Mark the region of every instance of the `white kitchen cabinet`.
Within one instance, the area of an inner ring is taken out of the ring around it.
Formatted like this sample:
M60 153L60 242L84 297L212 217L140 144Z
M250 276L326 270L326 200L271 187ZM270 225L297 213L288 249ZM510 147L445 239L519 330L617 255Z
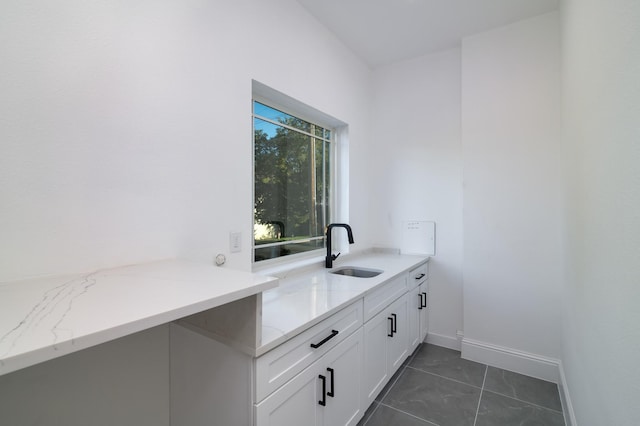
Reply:
M392 328L390 333L387 336L388 368L391 376L399 368L410 353L408 346L408 301L406 296L403 296L390 305L388 309L389 314L388 319L389 323Z
M407 279L408 283L408 288L410 289L416 287L421 284L427 281L428 277L428 263L424 263L409 271Z
M408 291L406 296L408 304L408 330L409 352L412 353L420 343L420 315L421 307L423 304L424 297L420 293L420 285Z
M317 365L313 364L265 400L256 406L255 413L255 426L285 426L304 425L315 426L319 425L318 413L320 406L318 405L320 389L318 373L320 369Z
M243 352L242 346L229 343L211 328L218 323L212 315L171 325L177 337L171 339L172 388L171 407L172 424L184 426L244 425L259 426L337 426L356 425L366 409L410 354L410 341L420 340L421 325L414 309L422 281L419 268L426 270L426 264L414 265L412 269L394 270L388 278L340 305L340 309L303 327L278 328L281 312L270 311L270 324L262 330L276 331L286 338L263 353ZM314 301L309 308L312 312L325 295L340 295L349 291L350 281L328 281L329 286L323 287L322 281L327 278L314 276L310 281L309 300ZM304 286L289 284L278 297L291 298L291 303L277 303L281 310L295 312L299 307L293 302L304 303L307 299L298 297L307 291ZM359 278L350 278L356 286Z
M407 292L407 306L409 310L409 314L407 320L407 325L409 337L409 352L411 353L417 348L420 343L420 315L421 307L423 304L424 297L420 293L420 286L413 288Z
M347 307L256 359L255 364L255 401L260 401L291 379L307 367L324 355L336 345L362 326L362 300L358 300Z
M359 329L329 351L322 357L261 402L255 406L255 426L295 426L300 425L333 426L349 426L357 424L362 414L359 396L362 370L363 332Z
M387 342L390 326L385 312L382 312L364 324L363 328L364 332L364 369L365 373L363 377L363 407L368 407L374 400L377 395L383 388L391 376L387 367Z
M411 353L425 340L428 330L428 302L427 283L425 282L407 292L408 313L409 354Z
M408 302L408 306L409 352L411 353L425 340L428 330L428 308L427 303L428 295L427 291L428 265L426 263L414 269L409 272L407 280L410 288L407 294Z
M427 288L429 283L425 282L419 286L419 295L424 298L424 302L422 305L422 309L419 309L419 317L420 343L424 342L426 338L428 333L429 313L429 301Z
M361 328L345 342L341 349L337 347L327 355L325 372L321 373L327 377L327 392L331 391L331 395L328 395L325 407L320 408L319 413L323 421L318 423L327 426L355 426L364 413L360 403L361 380L364 373L362 369L363 339L363 333Z
M365 375L363 379L363 406L368 407L385 385L393 374L402 364L409 354L408 343L409 332L408 325L408 298L404 295L397 299L364 325L364 367Z

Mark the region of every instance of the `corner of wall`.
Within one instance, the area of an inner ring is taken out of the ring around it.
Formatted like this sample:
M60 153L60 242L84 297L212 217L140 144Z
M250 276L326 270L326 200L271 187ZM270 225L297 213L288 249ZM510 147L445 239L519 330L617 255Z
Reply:
M427 336L426 342L430 344L447 348L458 351L461 351L461 340L458 338L435 333L429 332Z
M489 343L478 341L463 337L461 346L462 358L478 362L537 378L555 383L559 383L560 379L560 360Z
M569 426L577 426L577 422L571 399L570 397L568 384L566 378L562 361L559 361L558 368L559 366L559 380L558 384L559 390L565 422Z

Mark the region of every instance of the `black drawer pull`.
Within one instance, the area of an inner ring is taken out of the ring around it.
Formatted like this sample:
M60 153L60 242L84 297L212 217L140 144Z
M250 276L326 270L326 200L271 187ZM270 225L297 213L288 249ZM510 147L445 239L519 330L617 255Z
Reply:
M417 280L419 280L425 276L425 273L422 273L414 278Z
M393 337L394 332L393 323L393 319L392 317L388 317L388 319L391 323L390 324L390 333L388 333L388 337Z
M392 332L395 333L397 332L397 317L395 313L392 313L391 316L393 317L392 326Z
M327 396L332 397L336 396L335 395L334 390L334 369L332 368L327 368L327 370L330 374L330 379L331 381L330 386L330 390L331 391L327 392Z
M427 293L425 292L423 292L420 294L424 296L424 302L422 306L422 308L426 308L427 306Z
M319 377L319 378L322 382L322 399L318 401L318 404L322 406L326 406L326 377L322 375L317 376Z
M321 346L332 338L336 336L339 332L336 330L332 330L331 334L318 343L317 344L311 343L310 346L315 349Z

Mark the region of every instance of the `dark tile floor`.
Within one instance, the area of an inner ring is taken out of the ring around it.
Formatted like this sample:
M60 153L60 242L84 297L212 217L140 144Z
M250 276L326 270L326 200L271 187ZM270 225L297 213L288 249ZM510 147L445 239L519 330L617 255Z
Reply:
M458 351L423 343L398 371L369 408L358 426L502 426L512 425L533 426L565 426L557 385L552 383L478 363L462 359Z

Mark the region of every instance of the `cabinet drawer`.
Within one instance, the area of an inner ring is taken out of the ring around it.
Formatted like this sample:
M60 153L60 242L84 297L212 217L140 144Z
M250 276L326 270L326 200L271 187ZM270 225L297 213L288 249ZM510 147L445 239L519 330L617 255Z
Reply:
M391 280L375 290L371 293L365 296L364 301L364 321L367 321L407 291L407 285L406 274L403 274Z
M425 263L409 271L408 276L408 284L409 288L414 288L414 287L423 283L428 279L428 263Z
M362 306L362 299L359 300L265 354L255 360L255 371L256 387L255 402L259 402L279 387L295 376L360 327L363 321Z

